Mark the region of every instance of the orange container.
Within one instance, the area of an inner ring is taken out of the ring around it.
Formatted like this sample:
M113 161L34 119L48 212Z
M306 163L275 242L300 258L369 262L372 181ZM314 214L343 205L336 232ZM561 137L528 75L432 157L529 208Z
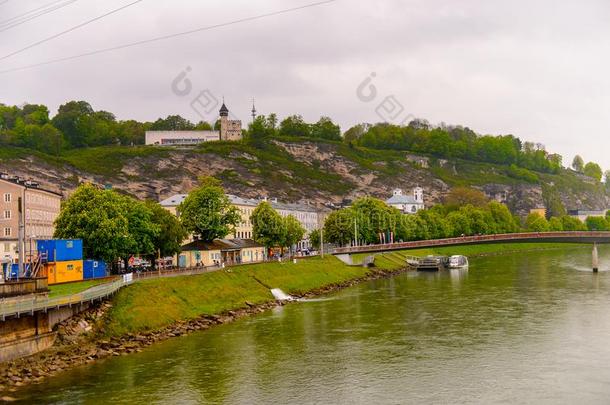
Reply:
M48 277L48 285L54 284L77 281L83 280L83 260L78 260L76 261L72 261L52 262L45 264L42 275Z

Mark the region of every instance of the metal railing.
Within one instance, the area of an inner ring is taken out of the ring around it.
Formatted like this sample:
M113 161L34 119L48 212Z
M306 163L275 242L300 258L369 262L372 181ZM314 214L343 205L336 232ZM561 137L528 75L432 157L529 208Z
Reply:
M113 294L125 285L131 284L131 281L124 281L122 277L112 282L98 285L81 292L69 295L65 295L56 297L49 297L41 295L34 295L18 299L3 300L0 304L0 319L4 320L8 317L27 315L32 315L36 312L41 311L45 312L51 309L81 304L87 302L91 302L108 297Z
M426 240L406 242L401 242L390 244L382 244L358 246L338 248L334 249L333 254L344 254L386 251L419 248L471 244L501 242L558 242L563 243L567 242L580 243L610 243L610 232L584 231L577 231L573 232L552 232L500 234L471 236L431 240Z

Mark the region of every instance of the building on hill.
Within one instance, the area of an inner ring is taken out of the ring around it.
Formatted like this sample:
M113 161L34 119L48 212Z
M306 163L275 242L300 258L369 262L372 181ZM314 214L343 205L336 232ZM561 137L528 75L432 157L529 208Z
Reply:
M424 190L420 187L413 188L412 195L407 195L403 194L403 190L399 188L393 190L393 196L386 200L386 204L398 209L402 212L406 214L414 214L421 210L425 208L424 203Z
M575 209L571 210L568 210L568 215L572 217L576 218L583 222L585 222L588 217L606 217L606 214L608 210L590 210Z
M191 131L193 130L185 131L146 131L145 136L145 145L172 146L195 146L202 143L222 140L223 141L237 141L242 139L242 124L240 120L229 120L229 111L224 102L219 110L220 124L220 131L211 130Z
M21 248L24 262L29 261L28 256L31 256L36 249L36 239L52 239L55 230L54 221L59 216L62 194L40 188L38 183L13 176L6 173L0 173L0 261L10 261L14 263L18 262L19 250L19 227L21 222L23 228L24 244ZM22 205L20 210L19 201Z

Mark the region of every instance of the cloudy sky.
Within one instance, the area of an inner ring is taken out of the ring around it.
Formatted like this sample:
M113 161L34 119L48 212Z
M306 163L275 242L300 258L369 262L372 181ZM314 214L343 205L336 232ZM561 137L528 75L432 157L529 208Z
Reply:
M88 100L94 108L112 111L120 119L150 120L177 113L196 121L202 116L214 120L216 113L207 113L223 95L233 115L248 121L253 96L260 114L275 112L281 117L298 112L311 122L326 114L341 124L343 131L358 122L394 121L398 123L410 116L423 117L434 123L462 124L484 134L515 134L521 138L545 144L548 150L560 152L569 163L576 152L610 169L610 157L605 148L610 146L610 52L610 3L602 0L586 0L581 2L472 0L338 0L316 5L306 0L144 0L71 32L8 57L12 53L130 3L135 0L0 0L0 102L7 104L44 103L54 113L59 105L71 99ZM26 69L18 68L205 27L211 28L187 35ZM28 21L11 18L48 5L59 8ZM300 10L273 13L308 5Z

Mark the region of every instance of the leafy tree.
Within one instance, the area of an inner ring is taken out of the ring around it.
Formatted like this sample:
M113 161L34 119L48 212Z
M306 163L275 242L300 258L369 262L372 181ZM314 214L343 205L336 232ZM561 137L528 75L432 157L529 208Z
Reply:
M90 104L85 101L71 101L60 106L57 113L52 120L53 125L63 133L68 143L72 147L82 147L87 145L87 138L89 137L90 123L89 118L93 115L94 111Z
M334 124L329 117L321 117L317 123L311 125L311 137L318 138L330 140L341 140L341 131L339 125Z
M246 140L253 145L259 148L262 148L266 146L271 138L275 135L275 130L270 124L268 120L264 116L260 115L250 124L247 133Z
M200 186L189 193L188 197L179 205L178 210L182 224L187 231L196 235L203 241L211 241L215 239L223 238L227 235L234 232L235 227L241 222L241 216L239 211L236 207L232 206L221 185L220 181L211 177L202 177L200 180Z
M273 208L269 202L263 201L255 208L251 215L250 220L253 230L253 239L257 242L269 247L281 247L287 239L285 234L286 230L285 224L283 219L277 211Z
M517 232L519 228L518 224L506 205L493 201L488 204L487 209L491 215L493 220L494 228L494 233L510 233Z
M375 198L365 197L357 200L353 203L351 209L354 214L354 218L356 222L358 234L358 240L368 243L375 243L379 242L379 233L395 232L396 226L396 209L389 206L383 201ZM351 227L355 226L352 222Z
M349 208L344 208L330 213L327 217L324 224L324 233L325 241L343 246L350 244L350 242L354 240L354 229L355 215L353 210Z
M200 121L200 122L196 124L194 129L196 130L205 131L209 131L213 130L212 125L205 121Z
M557 217L552 217L549 221L549 230L555 232L559 232L564 231L562 219Z
M542 187L542 194L545 206L547 209L547 217L561 217L567 214L567 212L556 187L544 184Z
M311 130L310 125L306 123L301 115L294 115L286 118L280 123L279 134L283 136L304 137L311 137Z
M153 242L154 248L154 252L164 257L173 255L180 252L183 241L188 237L188 233L183 227L178 218L156 202L147 200L146 205L152 214L151 218L153 223L157 225L159 231Z
M598 164L591 162L590 162L585 165L583 172L586 176L593 178L599 182L602 180L602 175L603 173L601 168Z
M299 221L292 215L289 215L284 218L282 222L283 232L283 241L282 243L283 247L291 247L295 245L302 240L306 232Z
M344 137L344 141L350 143L358 140L359 139L365 134L368 129L368 124L359 124L352 127L345 132Z
M577 218L566 215L560 217L562 224L563 231L583 231L587 230L587 226L584 224Z
M321 243L321 236L322 238L321 231L318 229L311 231L309 235L309 239L312 247L317 250L318 249L320 249Z
M587 217L585 222L586 226L589 231L609 231L610 229L610 224L608 220L604 217L595 217L589 216L591 217Z
M549 223L546 218L541 215L537 213L532 213L527 216L526 221L526 229L531 232L547 232L549 229Z
M478 190L466 187L454 187L445 198L445 204L451 209L455 209L467 205L471 205L475 207L482 207L487 204L488 200L484 193Z
M584 161L581 156L577 155L573 158L572 165L573 170L577 171L578 172L583 172L584 166Z
M113 191L107 191L101 190L89 184L79 186L76 190L62 205L61 211L55 222L55 238L75 238L82 239L85 247L85 252L88 257L104 260L111 263L124 254L126 242L130 238L129 219L126 213L124 201L125 198Z
M151 130L163 130L167 131L188 130L193 130L196 126L188 120L184 118L179 115L169 115L164 119L160 118L151 125Z
M136 254L145 256L154 254L155 250L155 242L160 233L160 226L153 221L153 213L145 203L138 201L126 196L121 196L124 213L128 222L128 231L127 236L123 242L121 255L126 265L131 255Z

